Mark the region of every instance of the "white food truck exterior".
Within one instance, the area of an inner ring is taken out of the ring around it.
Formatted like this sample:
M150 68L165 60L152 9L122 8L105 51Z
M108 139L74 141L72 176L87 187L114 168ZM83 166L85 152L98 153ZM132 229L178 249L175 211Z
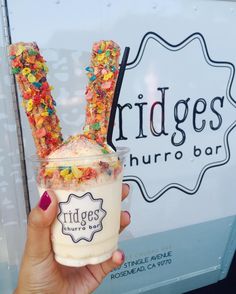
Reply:
M172 293L182 293L223 279L227 273L236 247L236 183L235 179L236 159L236 90L235 75L236 53L236 33L230 29L236 26L236 3L232 1L181 1L177 0L141 1L92 1L88 2L55 0L34 2L27 0L7 0L7 4L12 42L25 41L36 41L49 65L49 82L56 88L53 92L62 124L64 137L80 132L83 124L85 100L84 95L87 79L84 68L88 65L93 42L103 39L112 39L121 46L122 52L126 46L130 46L130 54L119 101L113 138L113 143L117 146L127 146L131 149L126 161L125 180L131 187L130 195L123 205L123 209L129 210L132 217L132 223L121 236L120 247L125 251L126 259L125 264L110 274L96 293ZM21 119L26 156L32 155L35 151L28 123L21 108ZM27 165L28 184L32 207L39 201L30 166Z

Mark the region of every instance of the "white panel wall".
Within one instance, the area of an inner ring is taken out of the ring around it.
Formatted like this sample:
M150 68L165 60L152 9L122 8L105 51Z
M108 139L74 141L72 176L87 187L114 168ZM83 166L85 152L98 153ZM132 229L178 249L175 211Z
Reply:
M84 119L84 93L87 82L84 68L88 65L93 42L102 39L114 39L123 49L129 45L131 49L129 60L133 61L142 38L147 31L154 31L171 44L178 44L195 32L200 32L204 37L211 58L216 61L228 61L236 66L236 32L233 28L236 24L236 8L235 1L217 1L135 0L106 1L46 0L37 1L23 0L8 0L11 31L13 42L24 41L36 41L49 65L49 83L56 87L53 91L62 125L64 137L81 131ZM130 210L132 217L132 223L122 236L122 240L133 240L138 237L144 237L138 240L137 247L145 248L145 236L155 234L155 240L158 240L158 233L236 215L235 191L236 187L235 175L236 157L236 132L234 128L230 133L228 142L231 153L230 161L225 165L210 169L205 173L200 187L193 196L171 188L157 201L151 204L145 201L138 186L133 183L129 199L124 203L124 208ZM4 61L1 67L0 92L0 118L3 128L4 140L1 140L0 159L5 167L0 172L0 187L4 200L0 204L0 212L2 220L0 231L1 241L4 248L0 261L16 263L20 250L11 259L8 255L14 242L8 232L16 232L16 221L20 224L20 232L24 231L22 223L25 219L23 207L23 193L20 173L16 131L11 100L7 100L11 95L3 41L2 39L1 52ZM136 103L138 93L131 91L138 89L142 81L140 76L140 83L134 82L130 85L125 82L120 98L121 103ZM26 157L35 152L32 137L23 109L21 111ZM215 252L223 255L231 232L226 231L224 223L214 235L217 241L217 236L226 235ZM30 166L28 164L27 172L32 207L39 201ZM142 147L137 140L129 140L117 143L131 147L131 151L138 150L146 150L154 141L148 140ZM161 168L153 168L150 173L152 177L148 186L155 184L154 175L159 181L162 176L166 180L170 175ZM130 116L125 117L124 124L129 137L134 137L134 117ZM199 66L195 58L201 47L193 46L192 55L187 55L183 62ZM184 166L176 169L176 175L182 175L187 182L193 175ZM148 254L143 250L142 255L134 245L131 249L130 260ZM189 231L185 237L194 255L194 249L199 241L192 241ZM168 280L173 268L178 272L180 264L173 264L167 273L163 271L163 279ZM170 60L164 54L156 56L155 64ZM232 97L236 99L236 84L234 80L231 90ZM162 77L168 78L168 69L163 66ZM176 84L180 82L182 75L175 74ZM152 55L147 58L147 65L152 65ZM158 141L157 147L165 148L163 141ZM227 119L235 118L232 108ZM210 93L214 92L214 82L211 88L205 87ZM221 269L215 257L212 266L216 265ZM202 251L205 258L205 251L210 250L203 246ZM149 275L150 281L155 278L155 273ZM162 245L175 247L174 240L171 244ZM5 223L12 224L7 231ZM118 131L118 123L116 122L116 136ZM206 245L211 247L211 243L207 240ZM206 266L213 261L206 260ZM126 283L130 286L131 282L127 279ZM204 70L198 74L205 75ZM134 275L133 285L135 289L135 279ZM132 170L127 168L126 174ZM176 255L176 259L184 258ZM222 82L217 79L217 85ZM206 75L206 79L212 79Z
M84 119L84 93L87 82L84 68L88 65L93 42L102 39L113 39L121 46L122 51L126 45L131 47L129 60L133 61L141 40L146 32L153 31L172 44L178 44L194 32L200 32L205 38L210 56L214 60L226 60L236 65L236 47L235 43L236 35L234 29L227 33L230 25L234 26L236 17L236 4L225 1L144 1L92 1L82 5L77 0L63 1L46 1L34 2L26 0L18 1L8 0L11 29L13 42L36 40L43 54L48 61L49 69L49 81L55 88L54 93L65 139L68 135L80 132ZM125 207L131 210L133 222L124 235L137 237L186 225L234 214L234 195L228 191L229 200L226 204L221 196L224 188L234 184L233 175L236 154L232 151L230 164L209 170L205 175L199 191L195 194L201 197L190 197L185 194L174 189L169 191L158 201L151 205L143 200L139 188L132 183L133 191ZM32 137L22 109L22 119L26 152L29 157L34 151ZM135 104L138 94L130 96L129 86L125 85L120 98L121 103L129 102ZM153 228L148 223L139 221L139 212L142 207L149 216L149 222L155 222L157 213L159 217L158 225ZM33 206L38 198L29 165L28 171L31 199ZM124 125L131 137L135 127L133 118L126 115ZM119 145L125 144L130 147L137 145L139 149L146 148L138 140L118 141ZM163 207L168 207L174 213L178 211L177 207L182 206L182 213L171 220L169 218L169 209L163 214ZM235 131L234 129L229 136L231 150L235 150ZM223 186L212 185L215 179L221 179L225 174ZM205 203L214 203L211 212L202 209ZM233 83L231 91L232 97L236 95L236 83ZM202 54L199 46L189 52ZM222 200L225 205L225 211L221 210ZM160 141L156 141L159 146L166 146ZM196 207L196 213L192 213L192 207ZM168 78L168 67L164 75ZM159 170L153 171L158 176ZM184 60L195 58L189 56ZM149 141L153 145L151 137ZM129 124L133 127L128 129ZM166 178L169 176L161 174ZM176 84L178 78L176 74Z

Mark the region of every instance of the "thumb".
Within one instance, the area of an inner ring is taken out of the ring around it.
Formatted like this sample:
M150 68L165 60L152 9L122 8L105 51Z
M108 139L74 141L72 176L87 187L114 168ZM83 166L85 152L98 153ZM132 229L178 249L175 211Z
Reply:
M57 199L55 195L52 191L45 191L41 197L37 207L32 210L29 216L28 223L27 238L25 250L25 257L32 259L32 263L33 262L39 263L49 256L52 251L51 240L51 226L56 216L57 212Z

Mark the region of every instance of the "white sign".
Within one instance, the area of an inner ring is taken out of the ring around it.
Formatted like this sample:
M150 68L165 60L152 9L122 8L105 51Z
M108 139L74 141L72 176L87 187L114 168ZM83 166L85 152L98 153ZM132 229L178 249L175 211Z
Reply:
M126 167L127 171L126 180L134 182L138 185L145 201L152 202L165 195L172 188L188 194L195 194L199 189L205 174L208 170L228 163L230 159L230 151L228 136L236 124L235 118L236 104L231 94L231 89L235 72L234 66L231 62L213 61L210 57L204 37L199 33L194 33L184 40L177 44L171 44L155 33L149 32L143 38L139 47L137 55L134 60L128 64L122 99L123 104L119 104L119 126L116 141L124 142L129 146L135 145L128 157Z

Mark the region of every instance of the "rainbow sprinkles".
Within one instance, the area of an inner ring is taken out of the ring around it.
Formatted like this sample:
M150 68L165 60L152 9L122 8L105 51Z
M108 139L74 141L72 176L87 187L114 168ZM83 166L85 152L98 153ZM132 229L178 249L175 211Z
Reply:
M115 88L119 71L119 64L120 48L114 41L101 41L93 44L90 66L86 67L86 70L89 81L85 92L87 104L86 107L86 118L83 133L78 135L69 137L66 141L63 141L59 119L56 113L56 103L52 96L51 92L52 88L49 84L46 77L48 70L46 62L40 53L36 43L21 43L14 44L9 47L9 53L11 62L12 72L15 76L23 99L22 103L24 107L32 132L39 160L43 160L38 175L38 182L48 187L63 186L69 188L73 185L81 184L91 180L95 180L99 179L99 175L105 173L107 177L116 177L121 171L121 164L118 160L111 157L106 160L100 160L93 166L82 166L77 162L65 162L59 166L53 164L50 160L64 150L68 149L76 151L73 156L76 157L81 153L75 153L81 151L80 144L94 147L97 143L97 155L105 155L113 152L107 144L107 137L108 127Z

